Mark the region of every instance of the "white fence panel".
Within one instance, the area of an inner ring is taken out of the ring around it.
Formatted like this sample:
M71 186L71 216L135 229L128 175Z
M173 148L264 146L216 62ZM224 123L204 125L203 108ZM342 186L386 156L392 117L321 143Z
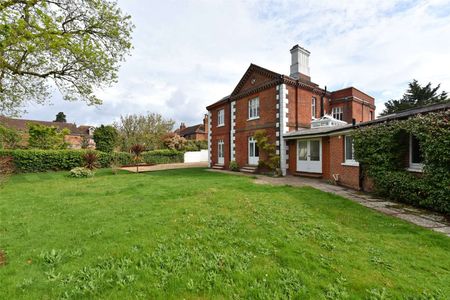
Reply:
M184 162L187 163L204 162L208 162L208 151L206 150L203 150L199 151L193 151L185 152L184 157Z

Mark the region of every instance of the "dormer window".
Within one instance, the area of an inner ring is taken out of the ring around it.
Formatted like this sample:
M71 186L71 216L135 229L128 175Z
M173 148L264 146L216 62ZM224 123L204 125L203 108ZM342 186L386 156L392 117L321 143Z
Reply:
M259 99L258 97L250 100L249 99L248 106L248 119L250 120L259 118Z
M226 125L225 124L225 118L224 109L222 109L218 111L218 115L217 120L218 120L217 125L218 127Z
M343 118L343 107L341 106L337 107L332 108L332 116L334 119L341 120L342 122Z

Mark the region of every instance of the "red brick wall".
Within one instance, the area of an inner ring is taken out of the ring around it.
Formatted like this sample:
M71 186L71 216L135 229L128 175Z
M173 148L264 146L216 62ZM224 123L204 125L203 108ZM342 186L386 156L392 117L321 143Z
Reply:
M310 127L312 116L312 98L315 97L316 99L316 117L319 118L320 116L321 96L312 92L308 90L296 87L288 86L288 96L289 100L288 104L289 112L288 120L289 126L289 131L293 131L296 130L296 127L301 128L306 128ZM328 112L329 106L329 102L328 98L324 97L324 113Z
M330 170L329 175L331 180L333 174L339 174L339 184L350 187L355 189L359 189L359 167L355 166L343 166L342 164L344 161L344 142L345 138L342 134L338 136L333 136L329 137L330 153Z
M277 92L275 87L273 87L252 95L236 100L235 152L235 159L239 166L243 166L248 164L248 138L253 135L256 130L264 129L267 133L270 143L276 143L276 102L277 104L276 96ZM252 120L248 121L248 101L256 97L259 97L260 111L260 115L259 119ZM264 159L264 153L260 150L260 159Z
M297 167L297 140L290 140L288 141L289 157L289 167L287 171L288 174L293 175L295 174Z

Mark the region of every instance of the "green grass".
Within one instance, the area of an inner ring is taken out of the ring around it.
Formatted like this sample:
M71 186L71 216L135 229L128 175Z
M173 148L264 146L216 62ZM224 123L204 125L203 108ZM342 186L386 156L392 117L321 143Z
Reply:
M272 299L280 298L321 299L397 299L450 299L450 239L442 235L372 211L343 198L310 188L278 187L253 184L251 178L214 173L199 169L189 169L137 174L121 173L113 176L109 170L99 170L94 178L82 179L68 178L67 172L14 175L0 192L0 248L6 253L7 264L0 267L0 299L103 298L107 299L144 298L197 299L201 298Z

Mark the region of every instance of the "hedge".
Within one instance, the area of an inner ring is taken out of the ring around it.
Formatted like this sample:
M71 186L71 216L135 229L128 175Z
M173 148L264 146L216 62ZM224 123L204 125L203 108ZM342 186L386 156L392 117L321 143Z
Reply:
M12 157L16 173L43 172L50 171L67 170L84 165L83 155L89 150L0 150L0 157ZM150 164L159 164L179 162L183 162L183 153L178 151L168 150L155 150L142 153L143 162ZM123 152L107 153L96 151L99 157L98 161L101 168L108 168L113 161L120 165L129 165L133 163L132 154Z
M431 209L448 214L450 214L450 111L438 113L432 113L425 115L419 115L406 120L396 121L365 127L355 131L353 135L354 139L355 155L366 174L373 179L375 190L380 195L397 201ZM408 156L408 143L410 134L414 135L418 140L424 156L424 166L423 175L412 174L406 170L404 158Z

